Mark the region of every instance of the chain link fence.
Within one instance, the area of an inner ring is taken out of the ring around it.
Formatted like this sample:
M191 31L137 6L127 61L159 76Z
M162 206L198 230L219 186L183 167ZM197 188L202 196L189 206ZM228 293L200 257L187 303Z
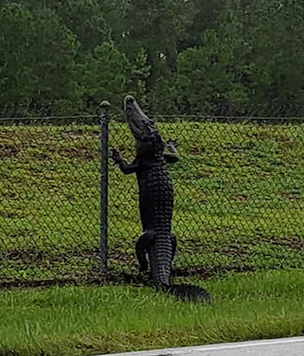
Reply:
M175 190L175 205L173 221L173 229L178 238L177 254L174 261L174 274L204 276L219 272L287 268L304 268L303 244L304 240L304 130L302 118L288 117L226 116L214 117L209 116L199 117L154 117L163 139L178 138L180 162L169 166ZM1 118L0 123L0 280L1 285L23 282L91 281L100 279L100 267L106 263L100 259L106 257L110 275L136 274L135 243L141 232L138 204L138 189L135 175L125 176L109 162L108 169L108 224L107 229L108 251L101 251L106 244L101 244L102 229L105 223L102 184L106 171L102 170L102 148L101 121L99 116L88 115L84 117L61 117ZM109 148L117 148L126 159L131 160L134 155L133 140L127 124L115 115L111 115L109 127Z
M17 120L2 120L0 128L0 262L0 281L18 281L75 279L87 279L98 269L97 260L100 232L100 136L99 119L92 117L89 125L80 119L61 119Z

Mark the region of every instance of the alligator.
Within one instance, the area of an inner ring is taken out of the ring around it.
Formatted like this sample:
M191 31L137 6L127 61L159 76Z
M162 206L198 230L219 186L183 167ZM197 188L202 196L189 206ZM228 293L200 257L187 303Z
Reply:
M139 189L139 207L143 233L139 238L136 244L136 253L140 271L145 272L150 267L153 282L159 290L169 293L183 300L198 300L210 304L210 294L205 290L197 286L184 284L176 285L172 283L172 263L176 249L176 238L171 229L174 199L173 185L168 173L167 163L174 163L178 161L177 148L177 141L171 139L166 142L163 141L154 123L142 110L133 96L129 95L124 99L124 104L127 121L135 141L136 156L132 163L127 162L115 148L111 150L110 156L124 174L136 173Z

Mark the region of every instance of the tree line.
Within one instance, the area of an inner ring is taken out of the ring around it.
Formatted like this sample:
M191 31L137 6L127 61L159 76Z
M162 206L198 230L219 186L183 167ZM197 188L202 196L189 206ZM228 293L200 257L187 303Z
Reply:
M123 96L127 93L134 94L149 111L156 114L226 115L230 112L237 114L248 114L249 107L258 115L279 115L296 114L295 107L302 108L304 100L304 4L302 0L113 0L18 0L0 0L0 106L14 105L37 108L50 103L57 112L66 114L89 111L103 99L109 100L114 107L120 108ZM281 113L275 112L280 107Z

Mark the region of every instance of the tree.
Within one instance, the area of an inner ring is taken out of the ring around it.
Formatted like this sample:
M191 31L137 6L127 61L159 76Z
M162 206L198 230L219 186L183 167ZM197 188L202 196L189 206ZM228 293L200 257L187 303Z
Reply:
M193 20L189 22L184 35L182 39L179 41L178 50L180 52L190 47L202 45L202 33L206 30L211 29L215 30L218 26L218 18L222 12L224 12L226 8L224 0L192 0L193 6L195 10Z
M147 54L144 49L141 49L138 54L134 62L130 66L131 70L129 76L128 74L129 79L129 83L128 88L131 94L135 95L140 102L143 108L147 108L148 104L147 89L146 81L150 74L150 70L151 68L147 61Z
M24 8L21 4L13 3L7 3L0 9L0 101L2 104L9 103L20 103L29 102L32 96L35 84L37 80L33 72L32 56L30 52L33 42L33 19L30 12Z
M56 0L52 2L52 6L62 21L77 38L84 51L90 50L94 50L95 47L105 41L109 41L111 38L111 31L104 18L104 11L102 6L98 0L74 0L56 1Z
M77 85L74 79L75 61L77 50L77 42L75 37L65 26L61 24L55 12L46 8L40 11L34 15L21 4L13 3L6 3L0 11L0 55L1 59L0 66L0 99L2 103L12 102L17 103L32 103L51 102L62 100L77 101Z
M121 107L122 96L126 94L127 75L129 67L129 63L125 55L116 48L113 43L104 42L104 43L96 47L93 53L90 53L83 57L83 62L79 65L80 81L81 85L84 89L84 97L86 101L93 102L94 104L98 104L103 100L109 100L114 107L116 106Z
M193 13L192 3L182 0L152 0L148 2L141 0L126 1L125 14L123 22L123 32L120 46L127 54L129 59L133 61L140 49L144 48L148 54L148 62L151 67L151 74L147 81L150 88L154 85L155 81L160 77L163 72L163 66L166 65L169 71L174 71L176 63L176 49L178 40L182 38L189 21L192 21Z
M190 48L180 54L178 58L178 70L176 79L177 85L177 93L179 109L184 113L199 114L217 114L218 108L224 105L228 105L232 103L242 103L247 101L246 90L240 82L235 71L236 64L235 57L235 43L227 38L223 38L220 34L213 30L208 30L204 32L202 40L203 46L196 48Z
M76 37L65 25L61 24L56 13L52 10L46 8L38 12L35 18L34 25L33 44L30 49L33 62L33 67L32 71L37 79L33 97L34 101L41 101L67 100L77 102L80 93L76 80L76 66L75 59L77 55L78 47L78 43Z
M304 91L303 83L304 73L304 58L303 53L304 31L304 24L303 20L304 12L304 5L302 1L296 0L284 0L282 1L254 1L249 3L248 8L248 12L250 15L250 23L255 25L250 27L247 37L250 44L251 50L248 56L252 63L252 69L249 78L251 82L251 91L252 99L257 103L263 103L272 106L282 106L294 102L303 103ZM284 111L279 114L283 115Z
M69 105L77 108L80 100L97 102L110 96L114 105L120 106L122 96L128 91L135 94L147 107L158 113L219 113L218 107L230 108L236 101L242 109L249 103L257 108L262 104L263 110L256 110L255 114L272 114L274 106L288 105L292 102L303 103L304 57L303 53L304 31L304 2L299 0L152 0L148 2L141 0L14 0L1 0L0 8L0 104L11 102L24 103L62 102L62 107L65 111Z

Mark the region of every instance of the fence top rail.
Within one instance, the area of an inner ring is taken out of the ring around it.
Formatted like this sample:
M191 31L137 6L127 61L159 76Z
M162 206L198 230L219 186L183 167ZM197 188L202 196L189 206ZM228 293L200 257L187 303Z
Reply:
M242 116L214 115L162 115L159 114L155 115L147 115L150 117L155 119L156 121L163 118L166 119L197 119L208 120L212 119L217 120L244 120L249 121L247 120L257 121L261 120L262 121L267 120L271 121L272 120L279 120L283 121L286 120L291 120L304 121L304 116L293 116L289 117L271 116L256 116L246 115Z
M80 115L74 116L70 115L72 116L44 116L38 117L33 116L25 117L0 117L0 121L41 121L60 120L64 120L83 119L93 119L98 117L95 115Z
M198 115L162 115L159 114L155 115L147 115L153 119L157 122L161 122L165 121L170 122L195 121L213 121L228 122L232 121L245 122L271 122L275 121L280 122L299 122L304 123L304 116L285 117L267 116L228 116ZM99 118L99 116L95 114L96 115L86 115L52 116L36 116L4 117L0 117L0 123L7 122L13 123L16 122L22 123L25 122L49 122L56 121L89 120L95 120ZM110 114L111 119L115 121L122 121L125 115L121 114Z

